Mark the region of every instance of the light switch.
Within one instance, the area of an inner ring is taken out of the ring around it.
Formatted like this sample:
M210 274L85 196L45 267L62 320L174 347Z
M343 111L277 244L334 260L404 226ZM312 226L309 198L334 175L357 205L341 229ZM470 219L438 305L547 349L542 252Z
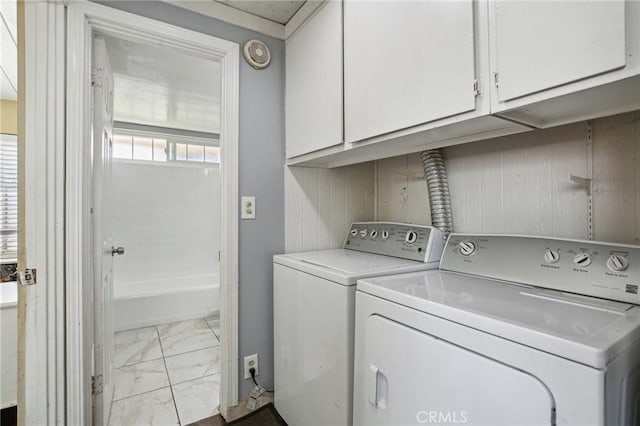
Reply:
M241 206L242 210L241 215L241 219L255 219L256 215L255 196L241 196Z

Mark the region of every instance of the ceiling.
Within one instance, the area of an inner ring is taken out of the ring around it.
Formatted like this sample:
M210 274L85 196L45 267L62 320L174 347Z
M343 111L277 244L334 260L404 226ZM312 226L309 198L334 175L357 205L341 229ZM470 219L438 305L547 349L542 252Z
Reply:
M0 0L0 95L0 99L17 100L17 95L17 30L16 1L6 0Z
M276 0L262 1L240 0L214 0L217 2L281 24L286 24L300 8L304 4L306 0Z
M220 64L214 61L182 53L167 47L143 44L105 36L105 40L114 78L114 120L148 125L213 133L220 133L220 89L221 83Z

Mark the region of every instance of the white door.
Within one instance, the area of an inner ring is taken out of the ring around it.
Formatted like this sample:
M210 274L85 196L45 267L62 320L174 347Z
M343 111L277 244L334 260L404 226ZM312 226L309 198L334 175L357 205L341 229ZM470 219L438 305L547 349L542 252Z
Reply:
M472 0L453 1L346 1L344 5L344 44L345 142L352 142L474 110L476 106L475 102L474 17Z
M527 373L427 334L374 314L367 321L365 335L365 347L363 368L367 370L363 377L363 383L356 383L354 396L355 424L364 426L385 425L454 424L504 426L547 425L554 424L554 405L552 396L542 382Z
M625 21L625 2L620 0L607 1L528 1L498 0L490 3L490 29L495 63L493 72L497 74L497 85L498 101L503 102L600 74L625 66L626 60Z
M111 184L112 133L113 121L113 81L105 43L101 36L95 36L93 44L93 60L92 73L94 98L93 103L93 219L92 223L94 292L93 299L94 325L93 329L94 373L94 425L107 424L113 393L113 344L112 309L113 287L112 221Z

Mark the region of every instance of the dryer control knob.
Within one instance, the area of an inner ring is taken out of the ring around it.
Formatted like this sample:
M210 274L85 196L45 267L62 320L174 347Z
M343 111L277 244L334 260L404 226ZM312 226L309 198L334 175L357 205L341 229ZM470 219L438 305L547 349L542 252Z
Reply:
M383 240L385 240L389 238L389 232L387 230L383 230L381 234Z
M545 261L548 263L557 263L560 257L559 254L556 250L546 249L544 256Z
M357 236L359 231L357 231L359 230L355 228L351 230L350 233L353 236Z
M586 253L580 253L574 256L574 262L578 265L582 267L586 267L590 265L592 261L591 256L590 254Z
M626 258L622 256L616 255L611 255L606 263L608 268L612 271L617 272L626 270L628 267L628 262Z
M366 237L368 234L368 232L366 228L364 230L363 228L360 232L361 237Z
M417 239L417 233L413 231L409 231L406 233L405 240L406 242L410 244L413 244Z
M459 252L464 256L469 256L475 252L476 248L475 243L467 240L468 241L463 241L459 243L458 248L459 246Z
M378 235L378 231L374 229L374 230L371 231L369 235L370 237L375 239Z

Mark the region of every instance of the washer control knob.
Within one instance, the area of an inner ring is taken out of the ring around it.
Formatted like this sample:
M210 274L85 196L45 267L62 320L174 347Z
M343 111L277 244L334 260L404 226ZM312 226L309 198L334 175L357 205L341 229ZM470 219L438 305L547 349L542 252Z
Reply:
M459 243L458 248L459 246L459 252L464 256L469 256L475 252L476 248L475 243L467 240L468 241L463 241Z
M560 258L559 253L555 250L550 249L546 249L544 256L545 261L548 263L552 264L558 262L559 258Z
M366 237L368 234L368 232L366 228L365 228L360 231L361 238L362 237Z
M389 232L387 230L383 230L381 234L383 240L385 240L389 238Z
M378 235L378 231L374 229L374 230L371 231L369 235L370 237L375 239Z
M410 244L413 244L417 239L417 233L413 231L409 231L406 233L405 240L406 242Z
M608 268L612 271L617 272L626 270L628 267L628 261L625 257L618 255L611 255L606 263Z
M590 265L592 261L591 256L590 254L586 253L580 253L574 256L574 262L578 265L582 267L586 267Z
M353 228L350 232L351 235L353 236L357 236L359 231L358 230L357 228Z

